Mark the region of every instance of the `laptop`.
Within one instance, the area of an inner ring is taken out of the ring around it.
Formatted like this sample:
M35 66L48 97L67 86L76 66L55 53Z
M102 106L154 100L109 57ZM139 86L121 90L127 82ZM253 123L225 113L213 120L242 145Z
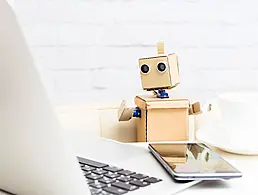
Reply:
M79 137L73 140L66 135L60 126L39 74L33 63L33 60L15 17L13 11L5 1L0 1L0 106L0 183L1 195L7 194L28 195L84 195L97 194L101 195L122 194L149 194L160 194L164 195L179 192L199 182L194 181L179 183L173 180L170 176L153 157L147 148L143 148L102 138L84 137Z

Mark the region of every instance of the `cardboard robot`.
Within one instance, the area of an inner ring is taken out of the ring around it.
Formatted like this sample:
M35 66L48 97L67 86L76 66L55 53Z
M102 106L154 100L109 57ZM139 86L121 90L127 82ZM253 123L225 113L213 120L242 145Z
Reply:
M176 53L164 54L164 43L158 43L157 47L158 55L152 57L140 58L139 61L139 67L142 85L143 90L152 91L153 94L146 96L137 95L134 100L136 107L132 108L128 108L125 101L122 102L118 112L118 117L119 121L128 121L133 117L137 117L137 142L149 142L172 141L184 141L189 140L188 127L189 126L188 122L190 114L196 114L200 112L200 107L199 103L190 104L189 100L186 98L170 97L166 91L167 90L177 87L179 83L179 75L178 58Z

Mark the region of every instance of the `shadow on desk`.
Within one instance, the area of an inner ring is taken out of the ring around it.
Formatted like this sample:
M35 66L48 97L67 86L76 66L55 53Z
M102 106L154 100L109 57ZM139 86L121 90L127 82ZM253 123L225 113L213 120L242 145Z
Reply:
M230 186L227 182L218 180L213 180L215 181L203 181L192 188L197 188L208 189L217 188L221 189L230 188Z

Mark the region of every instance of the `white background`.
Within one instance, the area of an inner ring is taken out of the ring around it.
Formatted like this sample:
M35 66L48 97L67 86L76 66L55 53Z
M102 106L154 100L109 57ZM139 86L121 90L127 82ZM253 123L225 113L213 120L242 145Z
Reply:
M66 104L99 101L109 101L133 98L137 94L142 93L138 64L138 58L145 56L151 56L156 54L156 42L165 41L165 52L176 52L179 56L181 83L176 92L191 97L202 99L210 98L218 93L229 91L254 91L258 89L258 2L254 0L125 0L8 0L17 15L23 31L28 42L37 66L40 70L48 90L56 104Z

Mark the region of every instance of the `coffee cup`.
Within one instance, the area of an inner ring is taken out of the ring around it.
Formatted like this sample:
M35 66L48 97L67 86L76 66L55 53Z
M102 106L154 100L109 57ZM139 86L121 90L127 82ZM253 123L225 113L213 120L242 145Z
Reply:
M258 93L223 93L225 94L220 94L214 99L210 101L210 103L206 104L206 107L199 121L199 134L202 133L212 136L213 143L216 145L223 145L224 149L226 147L231 150L242 151L249 154L258 153L258 137L255 135L258 135Z

